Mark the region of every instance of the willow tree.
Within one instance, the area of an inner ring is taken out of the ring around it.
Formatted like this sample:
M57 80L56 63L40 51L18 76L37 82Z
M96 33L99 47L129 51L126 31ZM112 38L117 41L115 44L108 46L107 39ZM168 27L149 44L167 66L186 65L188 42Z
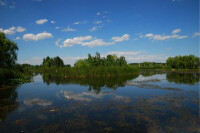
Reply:
M14 66L17 59L17 53L18 47L16 43L8 39L3 32L0 32L0 67L3 68L9 68Z

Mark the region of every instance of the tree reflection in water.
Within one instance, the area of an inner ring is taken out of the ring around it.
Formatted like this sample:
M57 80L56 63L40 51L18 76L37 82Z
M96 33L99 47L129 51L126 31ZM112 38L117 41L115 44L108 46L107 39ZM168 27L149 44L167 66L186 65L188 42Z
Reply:
M166 75L166 80L167 78L168 82L173 82L177 84L187 84L194 85L194 84L199 82L200 80L200 73L184 73L172 72L168 72Z
M16 100L18 95L16 90L17 86L8 86L10 87L0 88L0 118L1 120L5 120L6 116L10 113L16 109L17 109L18 106L18 102Z
M118 77L110 77L104 78L106 77L86 78L64 78L56 76L52 74L44 74L42 75L44 83L48 84L49 85L51 83L56 83L57 85L62 84L80 84L82 86L89 86L88 90L90 91L92 90L98 93L100 92L102 88L107 88L115 90L119 87L123 87L128 80L131 80L136 78L140 75L138 74L133 75Z

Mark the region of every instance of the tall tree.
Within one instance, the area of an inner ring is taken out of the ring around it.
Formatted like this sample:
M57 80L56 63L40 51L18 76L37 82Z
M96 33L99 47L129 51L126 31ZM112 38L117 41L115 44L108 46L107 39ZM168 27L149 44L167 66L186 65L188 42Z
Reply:
M6 37L4 33L0 32L0 67L6 68L10 68L10 67L14 66L17 59L17 53L18 47L16 43L10 40Z

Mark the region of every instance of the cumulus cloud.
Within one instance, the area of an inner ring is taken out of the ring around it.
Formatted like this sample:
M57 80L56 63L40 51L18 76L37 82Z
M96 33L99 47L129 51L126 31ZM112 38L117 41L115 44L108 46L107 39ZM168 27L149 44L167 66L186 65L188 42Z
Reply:
M100 12L97 12L97 16L101 15L100 14Z
M111 42L106 42L102 39L95 39L93 40L92 36L84 36L76 37L68 39L66 39L63 43L63 47L69 47L75 45L75 44L85 46L92 47L99 46L103 46L112 45L118 42L126 41L129 40L130 36L127 34L122 35L124 36L118 37L112 37ZM90 40L92 41L89 41Z
M200 36L200 32L195 32L194 34L193 32L193 37L192 38L199 36Z
M172 34L176 34L182 31L180 30L182 29L176 29L172 31Z
M70 39L66 39L63 43L64 48L65 47L69 47L72 46L76 44L83 44L83 42L87 40L91 40L92 38L92 36L78 36L80 37L75 37Z
M162 34L157 34L149 33L145 35L140 35L140 38L148 38L152 40L159 40L174 39L183 39L189 37L187 36L181 36L176 33L178 33L182 30L180 29L177 29L173 30L171 35L166 35L164 34L160 35Z
M3 32L8 35L12 35L16 33L17 32L24 32L26 29L22 27L18 26L19 27L15 27L13 26L9 28L4 30L1 28L0 27L0 32Z
M114 43L112 42L104 42L103 39L95 39L95 40L88 42L82 44L82 46L94 47L97 46L104 46L111 45Z
M75 31L77 30L70 27L68 27L62 30L60 30L64 32L67 31Z
M41 20L37 20L36 23L37 24L41 25L48 22L48 20L46 19L39 19Z
M112 40L115 42L119 42L126 41L130 39L130 35L126 34L125 34L120 37L112 37Z
M23 37L24 40L29 41L36 41L45 39L50 38L52 38L54 36L50 33L45 32L37 34L36 35L32 34L25 34Z
M55 21L50 21L51 23L55 23Z
M18 32L22 32L26 31L26 29L22 27L20 27L20 26L16 28L17 33Z
M55 27L55 29L59 29L61 27L56 26L58 27Z

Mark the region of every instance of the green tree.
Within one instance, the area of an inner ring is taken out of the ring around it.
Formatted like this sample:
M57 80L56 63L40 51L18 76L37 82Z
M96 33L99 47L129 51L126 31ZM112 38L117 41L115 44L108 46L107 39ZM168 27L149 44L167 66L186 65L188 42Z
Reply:
M9 68L13 66L14 66L17 59L17 53L18 47L16 43L10 40L6 37L4 33L0 32L0 67L3 68Z

